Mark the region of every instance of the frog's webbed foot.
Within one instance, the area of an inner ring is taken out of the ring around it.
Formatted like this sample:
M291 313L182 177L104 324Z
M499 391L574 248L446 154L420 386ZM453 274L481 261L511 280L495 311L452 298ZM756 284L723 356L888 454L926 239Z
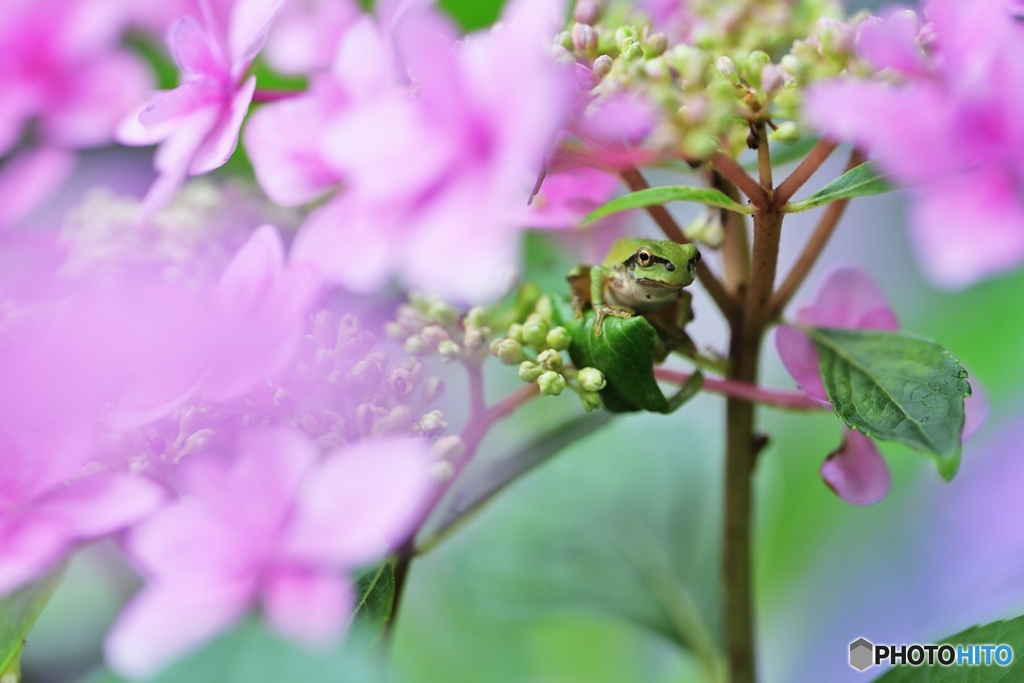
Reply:
M622 319L627 319L633 317L635 311L624 309L618 309L610 307L606 305L594 305L594 309L596 316L594 331L595 336L601 336L603 332L602 327L604 318L608 315Z

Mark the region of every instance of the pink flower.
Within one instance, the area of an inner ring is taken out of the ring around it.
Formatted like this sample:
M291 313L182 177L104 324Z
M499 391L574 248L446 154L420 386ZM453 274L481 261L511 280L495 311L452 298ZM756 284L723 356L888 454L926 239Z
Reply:
M271 121L285 116L285 103L268 106L247 133L246 144L252 150L258 178L270 194L287 201L302 201L342 180L346 191L311 214L297 236L292 260L316 264L327 279L358 292L374 290L396 275L407 284L463 299L487 299L504 290L517 264L517 233L529 223L527 203L555 136L566 120L576 96L572 72L555 64L548 50L559 21L555 8L541 0L518 0L510 4L500 27L487 34L470 36L458 46L451 26L434 12L413 2L396 4L378 27L366 18L355 24L345 36L333 70L335 86L319 90L334 102L290 104L315 122L311 130L277 128ZM463 254L458 269L449 267L451 254ZM276 164L283 156L292 166ZM260 154L260 147L280 152Z
M860 56L897 82L849 78L817 86L808 96L806 115L822 133L864 147L890 177L909 187L912 201L912 235L925 269L936 282L956 288L1019 265L1024 259L1024 178L1024 121L1019 115L1024 89L1024 24L1012 16L1010 3L1000 0L965 3L954 0L932 0L924 7L931 24L919 33L915 18L902 11L863 26L857 39ZM904 114L910 110L919 113L912 118Z
M160 176L150 190L145 201L146 210L151 211L166 203L189 175L206 173L224 164L235 150L241 125L255 91L255 76L245 77L253 60L263 45L271 22L285 0L239 0L232 12L227 35L223 33L211 11L204 12L204 25L189 15L178 21L170 30L169 47L182 72L183 82L176 89L157 94L123 122L118 132L118 139L125 144L145 145L161 142L154 161Z
M610 173L590 167L582 166L547 172L537 194L531 200L530 224L535 227L552 228L578 228L583 217L594 209L610 200L619 183L618 179Z
M820 287L813 303L800 309L796 315L797 322L805 325L841 328L899 330L898 322L880 290L863 271L852 268L841 268L831 273ZM821 468L822 479L842 500L859 505L873 504L885 497L891 485L890 474L873 441L853 430L846 429L842 446L827 457ZM817 352L811 340L794 326L782 325L776 330L776 346L783 364L805 393L825 404L829 404L819 369Z
M278 71L289 74L306 74L330 68L345 31L361 16L359 3L354 0L309 0L299 3L290 3L285 6L268 39L264 55L269 64Z
M365 442L319 458L313 443L294 432L281 429L249 435L242 440L235 461L196 458L182 473L183 496L135 529L128 541L128 550L149 578L146 586L126 608L107 638L107 659L117 671L130 676L146 676L221 631L260 601L269 624L289 637L315 645L326 644L343 630L353 602L352 584L341 574L381 557L405 539L432 485L424 446L415 440L394 438Z

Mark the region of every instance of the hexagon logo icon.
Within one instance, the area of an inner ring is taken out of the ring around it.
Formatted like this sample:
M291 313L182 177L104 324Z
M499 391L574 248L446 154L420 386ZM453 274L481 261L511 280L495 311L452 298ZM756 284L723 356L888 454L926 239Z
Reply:
M849 650L849 665L859 671L863 671L873 665L873 644L862 637L850 643Z

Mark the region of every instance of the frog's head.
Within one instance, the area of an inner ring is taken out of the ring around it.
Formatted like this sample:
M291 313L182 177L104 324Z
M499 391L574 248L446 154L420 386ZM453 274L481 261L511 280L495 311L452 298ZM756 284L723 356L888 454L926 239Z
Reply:
M693 244L680 244L668 241L652 241L640 245L627 259L624 264L633 274L636 280L644 284L658 285L676 288L686 287L694 281L701 254Z

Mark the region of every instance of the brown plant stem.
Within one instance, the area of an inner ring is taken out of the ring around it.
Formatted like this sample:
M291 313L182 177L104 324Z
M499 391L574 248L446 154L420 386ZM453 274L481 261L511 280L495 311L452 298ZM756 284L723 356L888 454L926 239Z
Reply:
M793 296L805 279L823 251L836 228L850 199L840 199L829 204L819 221L814 231L794 265L772 298L770 321L778 319ZM851 154L844 172L848 171L864 162L864 155L855 149Z
M780 205L785 205L831 154L839 144L828 139L820 139L792 173L778 186L775 195L776 202Z
M709 159L716 171L736 186L750 201L756 208L763 209L768 205L769 199L768 195L764 188L741 167L734 159L722 152L716 152Z
M706 261L702 261L698 266L697 275L699 281L727 320L733 316L737 308L736 302L729 294L718 278L710 269ZM686 243L690 242L674 219L663 205L646 206L646 211L668 238L673 241L680 243ZM631 191L640 191L650 187L646 180L636 168L623 169L620 174Z
M746 215L722 209L720 213L724 233L721 250L724 274L724 284L728 292L738 300L743 294L749 277L750 263L750 243ZM709 184L712 188L717 189L733 200L739 202L740 196L736 187L719 173L712 170L709 175Z

